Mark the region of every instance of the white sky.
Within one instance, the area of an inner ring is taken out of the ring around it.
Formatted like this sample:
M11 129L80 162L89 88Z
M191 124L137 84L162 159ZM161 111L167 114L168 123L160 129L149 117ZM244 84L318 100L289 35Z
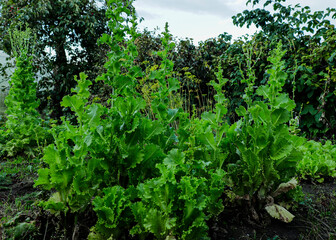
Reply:
M246 9L251 9L251 6L245 6L246 0L135 0L134 5L139 16L145 19L139 26L140 30L147 27L150 30L154 30L154 28L159 27L161 32L164 28L166 22L168 22L170 31L174 36L181 38L192 38L196 44L209 38L216 37L220 34L227 32L232 35L234 39L245 34L251 34L255 33L257 29L252 25L250 29L235 27L231 17L241 12ZM336 0L287 0L286 4L294 5L300 3L301 6L310 6L313 11L324 10L329 7L336 8ZM265 1L261 0L262 4Z

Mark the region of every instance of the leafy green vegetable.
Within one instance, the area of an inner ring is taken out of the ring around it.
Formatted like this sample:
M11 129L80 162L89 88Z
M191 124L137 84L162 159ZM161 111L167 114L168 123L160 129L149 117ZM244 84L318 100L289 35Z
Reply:
M39 148L42 142L48 139L47 129L37 110L39 105L39 101L36 96L36 83L33 70L32 61L32 50L31 31L29 28L24 31L15 30L12 34L12 45L15 50L16 62L16 68L10 80L10 90L5 100L7 108L5 112L7 116L7 119L4 130L0 130L0 146L2 154L7 154L9 157L22 152L29 154L35 155L34 150L43 151Z
M298 164L297 169L298 173L305 179L309 178L315 180L319 182L323 182L325 177L336 177L336 147L329 142L331 141L327 141L324 145L320 142L311 141L307 141L303 139L304 143L300 147L304 153L301 159Z
M163 164L158 164L157 167L160 171L161 175L160 177L149 180L142 184L138 185L139 196L141 201L131 206L138 224L131 230L131 234L143 234L144 232L151 233L158 239L166 239L170 237L185 239L208 239L207 234L208 228L205 221L210 217L218 214L223 210L223 206L219 199L223 192L224 186L224 172L221 170L214 172L209 171L207 176L202 177L192 174L184 154L176 149L172 149L165 159Z
M269 59L273 66L269 69L270 77L268 84L259 88L256 93L264 97L265 102L255 101L246 109L241 106L237 112L243 117L239 122L237 131L233 144L236 147L230 156L232 157L228 166L228 171L233 187L233 191L241 197L246 196L251 201L258 201L265 204L267 198L275 189L280 183L287 182L295 176L297 163L300 159L301 153L295 136L291 135L287 124L291 117L290 111L293 109L293 104L286 104L292 101L288 97L280 92L285 81L286 75L283 71L284 67L284 63L281 59L285 52L281 50L282 45L280 43ZM258 220L256 216L254 220ZM236 161L231 160L236 158Z

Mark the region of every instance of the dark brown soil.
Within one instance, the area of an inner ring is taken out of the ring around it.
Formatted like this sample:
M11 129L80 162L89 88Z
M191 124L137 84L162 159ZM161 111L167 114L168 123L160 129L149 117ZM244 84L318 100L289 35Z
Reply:
M32 181L28 181L26 182L16 182L9 184L3 185L2 183L2 189L0 189L0 202L7 201L15 201L16 198L22 196L35 191L37 190L33 188L34 182Z
M46 240L72 239L72 235L74 235L75 239L86 239L89 233L91 227L95 224L97 220L93 210L89 210L78 217L78 224L74 226L70 224L74 222L74 216L67 216L67 222L63 221L66 218L62 218L47 211L43 211L41 208L36 206L29 211L23 211L20 209L12 209L13 212L18 211L20 215L17 221L23 221L28 217L34 221L37 228L38 232L34 232L34 236L28 239ZM38 189L34 188L34 181L20 182L18 178L14 178L5 183L2 181L0 191L0 220L5 217L5 206L15 208L16 199L26 196L33 193L40 192ZM68 229L72 233L68 233L69 237L64 238L65 233L63 229ZM3 233L0 227L0 240L6 239L2 235ZM39 198L47 199L49 197L39 195ZM34 201L38 199L33 199ZM0 225L1 227L1 220Z
M298 205L296 209L291 211L295 216L294 220L290 223L284 223L278 220L272 219L267 220L262 223L258 224L251 221L243 208L227 209L215 221L211 222L212 226L211 233L211 239L218 240L241 240L245 239L276 240L297 240L301 239L310 240L331 240L336 239L336 181L321 184L305 183L301 184L306 198Z

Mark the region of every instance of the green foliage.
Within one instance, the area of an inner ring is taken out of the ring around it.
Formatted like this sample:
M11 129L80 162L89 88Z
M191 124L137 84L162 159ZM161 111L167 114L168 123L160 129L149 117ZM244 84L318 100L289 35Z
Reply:
M0 216L1 214L0 223L0 233L3 239L8 239L12 240L21 239L36 239L38 236L38 212L38 208L33 204L37 198L41 195L41 192L36 192L28 193L20 197L17 197L14 202L9 201L1 198L1 203Z
M302 7L298 4L294 6L282 3L282 0L270 1L261 1L249 1L246 3L258 4L263 2L263 8L256 8L252 10L246 10L233 17L234 24L241 26L245 25L249 26L253 24L262 29L262 32L267 38L263 40L270 43L281 40L288 52L285 57L286 63L286 67L289 73L284 90L290 94L292 91L296 104L296 115L301 112L300 121L300 127L309 138L323 138L327 135L329 138L335 134L335 116L333 107L335 102L335 94L332 93L335 86L334 66L335 34L335 29L333 20L336 18L336 8L328 8L324 11L319 11L313 12L309 6Z
M5 129L0 131L2 154L6 153L8 156L12 156L20 152L24 151L27 153L32 152L32 148L39 147L46 138L47 130L43 127L43 123L36 108L39 106L39 102L36 96L36 83L32 69L31 42L31 31L29 28L24 32L17 30L11 32L13 49L15 49L16 63L16 68L11 78L10 85L10 90L5 100L7 108L5 112L7 116L7 120L5 125Z
M6 235L12 237L8 239L26 239L27 237L28 236L34 234L37 230L35 224L35 222L31 221L33 222L23 222L15 224L16 225L12 227L8 227L11 225L5 225L6 228L5 233Z
M126 188L131 184L137 185L139 181L155 176L158 171L152 171L156 162L163 158L164 154L159 145L168 146L167 139L163 134L162 138L156 136L162 134L163 130L159 123L143 117L141 113L145 106L145 101L135 92L136 78L139 74L138 67L133 65L133 60L136 55L136 51L132 46L132 38L129 45L125 46L117 44L126 34L122 31L117 31L119 26L111 24L111 29L114 34L112 39L106 35L102 37L101 42L105 42L111 46L112 51L109 55L110 60L106 63L107 73L101 76L98 80L105 80L113 89L109 106L93 103L89 104L88 98L90 97L89 87L91 83L85 74L80 74L77 87L73 89L74 95L64 97L61 106L70 108L74 112L76 124L62 117L62 125L54 127L52 131L55 142L47 147L43 159L47 167L39 170L39 178L36 183L47 189L54 189L58 192L48 201L43 204L46 208L65 211L71 210L71 212L83 211L91 202L91 198L97 195L102 188L118 185ZM124 13L134 16L122 3L110 1L111 6L119 5L108 12L112 17L116 14L121 22L126 21L118 16ZM136 35L133 29L137 23L132 20L134 24L133 28L128 28L125 22L125 32ZM125 73L120 70L124 68L131 70Z
M46 209L58 212L64 217L86 211L92 204L98 219L90 234L88 239L129 239L134 236L143 239L209 239L207 221L221 213L224 206L221 198L227 185L237 199L246 199L254 220L259 220L258 212L263 208L278 219L288 222L294 217L279 205L274 204L274 199L287 191L295 189L298 183L295 179L297 171L304 171L299 162L307 149L314 145L304 144L304 138L296 136L297 129L293 124L295 103L286 92L288 81L295 84L293 72L288 72L288 60L281 41L275 50L263 55L263 49L271 49L274 44L263 34L256 35L245 43L241 40L229 45L230 37L225 35L201 44L198 52L206 60L193 68L176 71L174 59L182 67L183 57L174 51L176 47L166 26L161 38L161 45L154 46L151 54L152 62L137 62L147 57L139 49L140 34L136 31L137 23L132 1L109 0L106 13L111 34L104 34L99 41L99 45L107 45L110 49L105 67L107 71L96 79L107 86L109 97L107 103L95 103L90 92L92 83L83 72L75 79L77 86L72 89L73 94L64 97L60 105L73 113L72 119L62 117L60 125L52 128L54 143L45 148L43 160L46 166L40 169L36 185L55 192L49 200L41 203ZM182 108L191 110L177 102L183 89L200 87L190 79L199 79L194 69L204 70L204 85L213 92L211 98L203 109L186 112ZM177 46L181 51L193 46L184 43ZM230 72L225 72L232 62L239 64ZM266 57L271 64L265 75ZM334 156L333 148L327 144L325 148ZM236 115L228 112L236 106ZM307 154L304 161L309 161L311 154ZM231 88L235 91L232 95L227 94ZM232 81L227 80L227 75L234 77ZM186 83L178 79L191 80ZM229 100L240 98L233 103ZM225 57L224 48L229 54ZM292 192L290 198L296 197ZM237 116L241 119L234 121Z
M74 95L64 97L61 106L70 108L75 114L75 124L62 117L62 125L52 128L54 143L46 147L43 159L47 166L39 170L39 178L36 182L36 186L40 185L47 189L55 189L56 193L47 201L41 203L45 208L56 211L75 213L83 211L91 204L91 198L96 197L93 203L99 219L90 236L93 239L113 236L121 239L134 223L139 225L131 231L135 234L145 235L151 233L160 238L170 236L183 236L183 239L193 239L195 234L206 237L207 228L206 221L211 216L219 214L224 209L220 199L224 186L224 172L213 164L208 170L205 166L210 165L204 160L191 158L186 160L183 154L173 147L179 144L183 145L184 141L179 142L175 129L170 125L177 126L177 119L181 128L188 129L190 123L180 109L174 108L170 98L179 87L178 81L172 77L173 63L168 58L168 53L174 45L170 41L167 26L162 41L164 49L156 53L162 60L159 68L150 73L151 78L158 82L160 91L154 92L150 106L153 110L153 116L142 115L147 103L136 90L137 79L142 73L138 66L134 66L134 58L138 55L133 42L138 35L134 30L136 26L136 19L131 7L125 6L119 1L110 1L107 15L112 19L118 19L119 23L110 20L109 25L113 34L112 37L104 34L99 43L107 43L111 48L111 53L108 54L109 60L105 65L107 72L97 79L110 85L112 89L110 101L108 106L89 102L90 93L88 89L91 83L85 74L80 74L77 87L73 89ZM152 189L156 183L172 190L166 197L168 201L160 203L152 202L164 194L157 185L158 192L153 192L153 198L148 199L148 189ZM218 98L219 103L216 107L217 120L221 119L225 113L223 97L219 91ZM128 195L135 186L137 190L136 198L140 200L132 208L129 201L136 201ZM161 218L158 204L167 206L166 212L161 221L156 223L156 217ZM132 36L123 44L119 44L127 35ZM175 225L175 219L181 226ZM154 215L147 216L148 211ZM171 153L165 158L167 152ZM192 152L187 153L192 156Z
M13 180L19 179L22 181L30 181L36 178L36 173L40 166L40 160L39 158L27 159L26 156L22 157L18 156L14 158L5 159L5 161L1 161L0 164L0 176L1 184L0 188L4 188L5 189L9 187L13 182Z
M98 105L93 105L89 107L85 106L89 96L88 87L91 83L87 80L85 75L81 74L78 86L74 91L76 95L65 97L62 103L65 107L69 107L75 112L79 126L74 126L63 118L63 126L51 130L56 143L49 145L44 151L43 161L48 164L51 169L43 168L39 170L39 178L35 184L37 185L43 185L48 189L55 188L58 192L60 199L56 206L57 210L60 208L66 211L69 207L76 210L87 206L89 199L92 195L93 187L84 183L87 182L92 182L91 178L86 174L93 174L96 167L95 160L89 162L85 159L89 151L88 147L92 144L92 134L90 130L97 128L99 119L102 112ZM77 194L81 197L76 198L70 197ZM55 207L50 206L51 210ZM91 167L89 172L89 167Z
M33 63L33 72L38 72L41 78L38 84L38 94L41 101L41 108L49 107L53 112L53 116L58 118L63 115L60 103L63 97L70 93L70 89L76 84L73 80L74 76L85 70L90 78L94 78L103 71L102 67L106 59L101 56L106 53L106 49L97 46L97 41L101 34L108 31L105 14L107 4L92 0L68 0L64 1L44 0L32 1L2 0L0 4L1 9L0 30L0 49L4 51L10 55L12 51L8 32L21 24L28 25L36 36L36 43L35 53L37 57Z
M201 176L192 172L191 166L202 164L192 159L186 159L184 154L176 149L172 149L162 163L156 166L160 171L161 176L147 181L145 183L138 185L139 196L141 200L131 206L138 224L131 231L132 234L138 234L151 233L158 239L208 239L207 234L208 228L205 221L211 217L217 215L222 211L224 207L219 199L222 194L224 186L224 172L220 170L213 172L202 169L208 174Z
M104 188L104 197L98 197L93 201L94 209L98 217L98 221L94 228L92 229L88 239L106 239L110 237L120 239L125 231L127 231L132 219L131 216L127 216L127 212L130 213L130 209L131 203L129 194L122 187L118 186L108 188Z
M121 97L114 102L114 107L109 109L99 104L87 104L89 95L88 87L91 83L82 73L77 86L73 91L77 94L64 97L62 103L63 107L69 107L75 112L77 124L73 125L68 120L62 119L63 123L60 127L56 127L52 130L55 142L47 147L43 159L50 167L39 170L39 178L35 185L42 185L48 189L54 188L59 192L60 202L64 211L69 208L74 212L84 210L92 198L100 188L117 184L126 187L150 176L156 173L149 171L156 159L160 159L163 154L158 146L150 143L151 137L145 132L155 136L155 130L159 129L157 124L141 119L140 112L144 106L141 100L128 97L125 102Z
M304 153L302 158L299 162L297 168L299 174L305 179L309 178L314 181L323 182L325 177L336 177L336 146L332 145L330 141L327 141L324 145L320 142L310 141L306 141L301 147L303 153Z
M247 25L254 24L261 27L262 31L248 38L246 37L233 41L229 35L225 33L220 35L216 38L209 39L196 46L189 39L177 41L171 57L174 63L174 71L181 84L180 92L185 108L191 113L194 105L199 116L213 107L214 102L212 88L209 84L214 79L218 64L221 64L223 71L223 77L231 80L225 85L225 90L231 94L227 96L229 100L228 109L231 124L239 118L234 110L241 105L245 106L244 99L241 98L250 87L246 88L245 82L248 78L253 77L255 88L267 83L268 76L265 72L268 64L267 57L271 54L270 50L275 48L275 43L281 40L287 52L283 58L288 75L282 90L289 95L296 104L293 115L299 119L300 127L308 138L331 138L335 131L335 120L333 107L335 102L334 85L335 72L334 68L335 36L334 20L336 16L335 9L331 8L324 11L313 12L309 7L294 6L285 4L281 1L259 1L265 3L264 9L257 8L250 11L245 11L233 18L237 25ZM137 44L140 58L146 60L150 66L158 65L158 60L152 52L163 48L158 42L158 36L146 32ZM253 76L249 74L251 66L255 71ZM250 97L254 100L259 98L253 93ZM251 65L244 59L251 59Z
M132 201L131 191L136 192L130 188L126 192L123 188L117 187L108 188L104 190L105 194L103 198L96 198L93 203L99 219L90 236L107 238L112 236L120 239L120 232L133 225L134 220L136 224L129 232L133 235L137 235L142 239L147 239L149 235L153 235L158 239L208 239L207 234L208 228L205 221L211 217L219 214L224 208L222 202L218 200L222 194L224 186L224 172L221 170L214 172L203 169L203 176L197 176L200 174L193 173L192 166L202 164L192 159L186 159L184 154L176 149L172 149L162 163L156 166L160 172L160 176L146 181L137 186L136 199L140 199L140 201Z
M230 177L234 191L237 195L248 199L251 201L258 201L264 204L269 196L273 193L280 183L287 182L295 176L296 172L296 165L300 158L301 153L298 147L297 138L291 135L287 124L291 117L290 112L295 106L294 102L285 94L281 92L286 76L284 69L284 62L280 60L284 54L281 43L279 43L277 48L269 58L272 67L268 70L270 77L267 85L262 86L257 89L257 94L263 96L265 102L258 101L254 101L252 105L246 109L242 105L237 111L238 115L242 116L242 119L238 122L236 130L237 134L233 138L233 143L234 147L230 157L227 171ZM257 216L254 220L258 220Z

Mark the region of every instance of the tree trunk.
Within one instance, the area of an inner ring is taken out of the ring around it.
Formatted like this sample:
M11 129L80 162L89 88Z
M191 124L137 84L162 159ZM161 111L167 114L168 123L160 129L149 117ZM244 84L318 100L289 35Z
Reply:
M60 103L62 99L67 93L67 73L68 67L66 54L65 49L65 38L64 40L56 42L55 53L56 51L56 59L54 63L53 73L54 89L53 89L51 98L53 107L52 118L59 119L63 114L62 108L60 104Z

